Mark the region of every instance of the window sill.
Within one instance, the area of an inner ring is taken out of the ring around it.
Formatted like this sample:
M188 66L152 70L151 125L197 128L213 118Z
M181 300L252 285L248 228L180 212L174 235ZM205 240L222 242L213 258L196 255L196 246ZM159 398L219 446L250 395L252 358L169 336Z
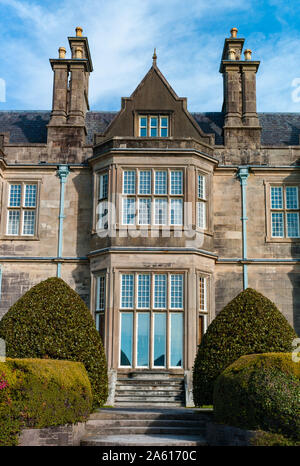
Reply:
M265 242L268 243L299 243L300 241L300 237L298 238L281 238L265 237Z
M38 236L29 236L23 235L25 236L19 235L4 235L0 237L0 238L3 242L4 240L11 241L38 241L40 240Z

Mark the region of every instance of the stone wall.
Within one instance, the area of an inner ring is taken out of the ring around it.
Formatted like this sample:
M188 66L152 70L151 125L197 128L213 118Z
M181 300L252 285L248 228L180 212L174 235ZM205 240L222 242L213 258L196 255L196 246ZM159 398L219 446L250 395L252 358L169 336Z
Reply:
M23 429L20 434L18 446L80 446L80 439L84 436L85 432L85 423L78 423L73 425L55 426L46 428L36 429Z

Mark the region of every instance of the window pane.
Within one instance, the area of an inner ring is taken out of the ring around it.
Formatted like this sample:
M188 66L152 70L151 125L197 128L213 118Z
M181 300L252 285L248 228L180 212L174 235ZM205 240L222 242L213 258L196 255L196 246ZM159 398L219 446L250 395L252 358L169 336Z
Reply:
M182 225L182 199L171 199L171 209L170 214L171 225Z
M20 211L8 211L8 215L7 234L10 235L18 235L19 233L20 213Z
M123 174L123 193L126 194L135 194L135 186L136 174L135 170L130 170L132 171L124 171Z
M100 335L102 342L104 342L105 324L105 317L103 313L96 312L95 317L95 322L96 328Z
M283 208L283 204L282 187L272 186L271 189L271 208L274 209L279 209Z
M200 345L204 334L205 320L205 316L203 315L199 315L198 324L198 345Z
M147 171L140 171L139 174L139 194L151 194L151 173L148 169Z
M182 309L183 307L183 275L181 274L172 274L171 276L170 274L171 282L171 306L169 306L173 309Z
M203 228L203 229L206 228L206 206L205 202L198 202L197 205L197 223L198 227Z
M21 203L21 185L19 184L17 185L10 185L9 205L11 207L20 207Z
M132 353L133 331L133 313L121 313L121 332L120 355L120 366L132 366Z
M159 314L155 312L154 317L154 339L153 344L154 348L153 349L153 362L154 366L159 367L164 367L166 364L166 314L164 313Z
M168 117L161 117L160 120L160 136L163 137L168 137Z
M290 237L299 237L299 213L297 212L288 212L287 215L287 236Z
M168 117L161 117L161 127L166 127L167 129L168 125Z
M108 174L102 174L104 175L100 175L100 179L99 194L99 199L106 199L108 196Z
M122 223L125 225L133 225L135 222L135 199L129 198L125 198L127 199L123 199L123 218Z
M182 184L183 176L183 172L181 171L171 171L171 183L170 190L172 195L180 195L183 193Z
M206 301L206 278L202 277L200 277L199 282L199 296L200 306L200 310L204 311L207 310Z
M105 275L102 275L97 277L97 290L96 309L99 310L104 310L105 308Z
M24 211L23 222L23 235L34 235L35 229L35 211Z
M203 199L205 199L205 177L202 175L198 175L198 198Z
M170 332L170 363L171 367L182 367L183 351L183 313L170 313L170 321L171 325Z
M140 117L139 121L140 123L139 135L142 137L147 137L147 117Z
M292 186L287 186L286 189L286 208L289 209L298 209L298 187Z
M165 309L167 305L167 275L163 274L156 274L158 275L154 275L154 308L159 309Z
M25 188L25 193L24 206L27 207L36 207L36 197L37 185L26 185Z
M139 224L142 225L147 225L151 223L151 199L139 199Z
M151 117L150 120L150 136L153 137L157 137L158 135L158 118L156 117Z
M139 274L138 277L138 302L137 307L140 308L149 308L150 306L150 282L151 284L150 275L148 274Z
M100 201L97 208L98 212L98 219L97 228L100 229L107 229L108 227L108 202L106 201Z
M165 171L156 171L155 174L155 194L161 195L166 194L167 194L167 172Z
M272 237L283 237L284 235L284 228L283 213L280 212L276 213L272 212L271 216L272 232Z
M166 225L167 223L167 208L168 206L167 199L155 199L155 224L158 225Z
M150 317L149 313L138 313L137 316L137 366L141 367L145 367L149 366L149 345L150 323Z
M121 307L124 308L133 308L134 296L134 275L132 274L122 274L121 289Z

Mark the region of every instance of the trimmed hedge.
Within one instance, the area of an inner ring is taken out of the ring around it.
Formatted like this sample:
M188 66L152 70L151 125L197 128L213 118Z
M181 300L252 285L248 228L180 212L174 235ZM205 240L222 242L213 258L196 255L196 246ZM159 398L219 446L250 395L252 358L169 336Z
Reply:
M295 441L300 441L300 364L292 361L292 354L269 353L265 354L243 356L226 368L216 381L214 391L214 413L216 421L233 426L254 430L262 430L279 434Z
M198 349L193 370L193 393L196 406L212 404L214 382L224 369L240 357L247 354L274 352L288 352L292 350L292 340L297 337L296 333L276 306L267 298L255 290L248 288L231 301L216 317L208 328Z
M78 294L60 278L53 277L43 281L30 289L9 309L0 322L0 337L6 341L6 348L7 356L13 358L47 358L82 362L86 368L92 387L94 407L101 406L105 403L108 393L107 364L102 343L89 310Z
M82 363L77 362L31 359L7 359L5 363L0 363L0 446L17 445L19 432L23 428L40 428L44 427L62 425L86 420L91 412L92 402L92 394L90 382L86 371Z

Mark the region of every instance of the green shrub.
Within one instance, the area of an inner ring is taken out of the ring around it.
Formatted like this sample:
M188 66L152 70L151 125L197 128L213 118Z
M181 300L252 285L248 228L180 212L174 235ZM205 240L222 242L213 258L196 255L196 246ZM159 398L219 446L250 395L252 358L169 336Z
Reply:
M290 439L280 434L278 434L262 431L257 431L255 436L252 438L251 443L252 446L300 446L300 442Z
M91 411L92 403L92 394L90 382L86 371L82 363L75 362L32 359L7 359L5 363L0 363L0 446L16 445L18 441L18 434L22 428L40 428L44 427L62 425L86 420Z
M0 322L0 337L6 341L7 356L13 358L43 358L58 359L83 362L91 382L94 403L94 407L103 405L106 401L108 392L107 369L105 354L102 343L89 310L77 293L73 290L61 279L54 277L46 280L33 287L27 292L13 305Z
M280 434L296 441L300 441L300 364L292 361L292 354L269 353L265 354L243 356L228 367L224 371L217 379L214 390L214 414L216 422L253 430L262 430Z
M206 404L212 404L214 382L224 369L240 357L247 354L274 352L288 352L292 350L291 342L297 335L285 318L273 303L261 294L252 289L248 288L231 301L216 317L208 328L198 349L193 370L193 391L195 404L199 406Z

